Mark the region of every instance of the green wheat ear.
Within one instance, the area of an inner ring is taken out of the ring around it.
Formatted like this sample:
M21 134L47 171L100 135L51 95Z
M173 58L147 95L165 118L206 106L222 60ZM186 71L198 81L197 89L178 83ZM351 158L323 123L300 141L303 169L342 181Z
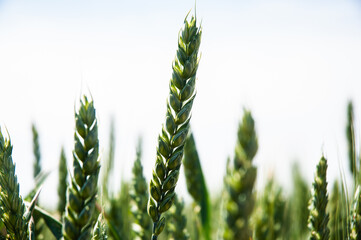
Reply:
M273 177L268 181L264 191L263 196L260 198L255 217L255 233L254 231L255 239L260 240L276 240L285 239L282 234L285 234L286 216L286 202L284 198L282 193L282 189L275 181Z
M61 151L59 163L58 174L59 172L58 190L57 188L58 194L58 202L57 209L61 216L64 214L66 205L66 194L68 183L67 179L68 177L67 162L64 148L62 148Z
M98 156L99 147L98 134L98 129L95 109L92 101L88 101L87 97L84 96L83 100L80 103L80 107L77 113L75 113L75 119L76 127L74 136L75 144L73 154L73 174L70 185L68 188L66 212L63 218L63 233L64 239L90 239L93 222L93 216L97 192L97 185L100 166Z
M313 240L328 240L330 235L330 230L328 226L329 219L329 215L326 211L328 201L327 184L326 176L327 172L327 160L322 156L319 162L313 184L312 195L309 208L310 209L310 213L308 221L311 234L310 239Z
M145 240L150 240L152 233L152 222L150 217L147 213L147 204L149 196L147 186L148 184L143 174L143 169L141 161L141 152L142 148L141 141L140 139L138 145L136 152L136 159L134 163L132 171L133 175L132 180L132 188L130 194L133 201L134 208L132 210L135 220L135 224L138 226L134 228L136 234L140 239Z
M32 125L33 144L33 152L35 159L34 158L33 175L34 179L40 174L41 170L41 159L39 141L39 137L37 129L34 123Z
M356 190L354 196L352 208L350 226L350 239L353 240L360 240L361 238L361 188L359 184L356 188Z
M10 139L4 137L0 128L0 167L1 165L0 174L0 186L1 190L0 195L0 204L1 220L5 225L9 240L10 239L23 240L27 239L28 225L30 218L25 216L26 210L23 200L19 193L19 185L15 171L15 165L12 159L12 147Z
M348 146L348 154L350 170L354 178L355 182L355 184L357 180L356 177L358 174L358 168L356 160L355 142L354 123L354 116L353 105L352 101L349 101L347 108L347 119L346 134Z
M189 235L186 229L187 221L186 217L183 212L184 208L184 201L182 200L178 200L180 199L176 196L174 199L174 203L172 207L170 208L168 213L167 215L169 219L169 221L167 221L167 228L168 236L169 240L187 240L189 239Z
M195 208L201 208L199 213L202 225L203 234L205 239L210 240L211 238L211 215L210 200L206 183L204 177L200 161L195 142L192 131L188 137L185 144L184 151L184 156L183 163L186 180L187 187L188 191L194 200L195 202Z
M182 161L184 144L188 133L191 111L195 94L195 90L196 74L199 62L198 53L201 40L202 29L196 25L196 18L192 17L189 21L185 18L183 31L179 34L177 55L174 61L173 68L173 74L170 83L170 91L167 103L167 109L166 120L158 139L157 156L152 179L150 183L150 197L148 205L148 212L153 221L152 239L156 240L163 229L165 225L165 218L161 215L171 207L174 200L175 193L174 191L178 180L180 167Z
M342 240L347 239L348 233L347 234L348 223L347 219L348 215L348 210L346 197L343 195L343 191L340 190L338 181L335 181L333 185L332 191L331 193L329 205L330 211L330 222L329 227L330 225L330 239L333 240Z
M233 162L233 166L228 166L225 178L225 184L227 195L227 199L225 204L226 208L226 223L223 238L226 239L232 239L249 240L252 235L252 231L250 227L250 219L255 203L254 188L257 172L256 167L252 165L252 161L258 149L258 142L255 130L255 123L250 111L245 110L242 121L239 125L237 142L235 149L235 154Z
M106 230L106 226L104 221L102 213L101 215L100 213L97 221L94 227L93 233L92 240L106 240L108 239Z

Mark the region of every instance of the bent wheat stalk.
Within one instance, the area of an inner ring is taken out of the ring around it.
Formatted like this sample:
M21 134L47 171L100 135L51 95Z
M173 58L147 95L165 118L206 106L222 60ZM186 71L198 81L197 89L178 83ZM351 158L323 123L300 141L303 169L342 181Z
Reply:
M19 192L19 185L15 171L15 165L12 159L12 147L10 139L4 137L0 128L0 167L1 165L0 174L0 186L1 190L0 194L1 220L4 224L7 232L10 239L23 240L27 239L28 226L30 218L25 217L26 209L23 200Z
M198 54L201 38L202 31L200 27L197 27L196 18L192 17L189 22L186 17L184 23L184 27L179 36L177 55L174 61L173 68L173 74L170 83L170 91L167 103L167 107L166 120L158 139L157 156L152 179L150 183L150 197L148 205L148 212L153 221L152 239L156 240L163 229L165 225L165 218L161 215L171 207L174 200L175 192L174 192L178 179L182 159L185 140L188 133L191 111L195 94L195 90L196 74L199 61Z
M319 162L313 184L312 195L309 208L310 209L310 213L308 221L309 227L311 233L310 240L325 240L329 239L330 234L330 230L328 227L329 215L326 211L327 206L328 202L327 183L326 177L327 171L327 160L322 156Z
M79 111L75 114L76 130L74 136L75 144L73 154L73 174L70 185L68 188L66 212L63 218L63 233L64 239L90 239L93 224L93 216L97 192L97 185L100 166L98 156L99 147L98 134L98 129L95 109L92 101L89 101L84 95L84 99L80 103Z

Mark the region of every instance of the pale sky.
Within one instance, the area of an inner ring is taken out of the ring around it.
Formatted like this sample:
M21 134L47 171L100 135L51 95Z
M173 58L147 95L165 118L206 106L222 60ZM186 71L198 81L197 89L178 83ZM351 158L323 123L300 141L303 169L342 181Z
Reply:
M258 187L263 185L272 171L283 186L287 186L291 176L291 163L296 160L310 183L317 163L323 151L329 161L329 178L331 183L339 174L340 165L348 172L345 132L347 100L354 99L358 136L361 123L361 6L359 1L337 0L332 1L270 0L248 1L212 1L198 0L197 5L197 16L203 27L201 50L202 55L198 72L197 91L191 122L208 185L213 193L221 189L227 156L233 156L238 124L244 107L250 108L255 118L259 141L259 151L254 161L258 168ZM8 128L14 147L13 154L22 194L28 193L32 186L32 146L31 123L35 122L39 131L43 168L53 171L42 192L41 203L55 207L56 201L57 167L61 145L65 146L70 167L74 125L74 104L78 102L81 93L91 92L97 109L101 147L106 155L110 118L114 115L116 122L116 172L114 187L118 186L121 178L130 179L138 135L144 138L143 172L149 180L154 165L157 137L164 121L171 67L177 48L177 36L187 12L194 7L194 0L176 1L26 1L0 1L0 123ZM184 179L180 179L179 194L187 198Z

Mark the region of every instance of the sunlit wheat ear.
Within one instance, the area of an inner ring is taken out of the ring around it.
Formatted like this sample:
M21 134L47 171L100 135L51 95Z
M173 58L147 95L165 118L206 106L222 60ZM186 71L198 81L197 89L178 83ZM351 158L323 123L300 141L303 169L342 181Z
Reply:
M69 188L68 186L66 212L63 218L63 233L64 239L90 239L93 223L93 215L95 207L95 203L97 194L97 185L100 166L98 157L99 145L97 119L93 101L90 101L84 96L82 101L80 101L80 108L75 114L75 124L76 124L74 137L75 143L73 154L73 174Z
M19 193L19 186L15 172L15 165L12 159L12 147L10 139L4 137L0 128L0 186L1 190L0 194L1 220L5 226L10 239L22 240L27 239L28 223L27 219L24 215L26 210L23 200Z
M326 211L327 206L328 202L327 183L326 177L327 171L327 162L326 157L322 156L317 166L317 170L314 179L312 191L312 196L309 207L310 211L309 219L308 220L311 237L310 235L310 240L325 240L329 239L330 231L328 225L329 219L329 215Z
M106 230L106 226L104 221L103 216L102 214L99 214L99 216L93 230L93 233L92 240L106 240L108 239Z
M174 203L172 207L170 209L168 214L167 215L169 219L167 222L167 229L169 240L187 240L189 239L189 235L186 229L187 221L186 217L183 212L184 208L184 201L179 199L177 196L174 199Z
M62 148L61 151L59 163L58 174L59 174L58 187L57 189L58 193L58 200L57 209L61 216L64 214L66 205L66 194L68 183L67 177L68 178L67 162L64 148Z
M138 239L146 240L150 240L152 233L152 221L150 217L147 213L147 204L149 196L148 191L148 184L143 174L143 169L141 161L141 152L142 148L141 143L141 139L139 141L136 153L136 159L134 163L132 171L133 175L132 180L132 186L131 190L130 195L133 201L132 200L133 205L132 212L134 216L135 220L136 227L134 227L135 234L140 238Z
M211 217L210 200L206 183L203 173L193 134L194 133L190 133L186 141L184 149L184 154L183 163L186 180L187 187L188 191L194 200L195 210L200 208L199 215L202 224L201 229L203 233L204 239L209 240L211 239Z
M225 204L226 210L226 220L223 238L226 239L232 239L249 240L252 235L252 231L250 225L250 218L255 204L254 187L257 174L257 169L252 164L253 159L257 152L258 148L258 141L255 129L255 123L250 111L245 110L242 121L239 125L236 145L235 150L235 154L233 162L233 166L228 166L225 178L225 185L227 196Z
M165 124L163 125L162 132L158 138L157 154L155 166L152 179L150 183L150 197L148 205L148 212L153 221L152 239L155 240L162 231L165 225L165 218L161 215L171 207L174 200L175 193L174 191L177 183L183 155L183 148L188 132L192 106L195 95L195 90L196 74L199 60L198 55L202 32L201 28L197 26L195 17L192 17L188 22L187 17L184 22L184 27L179 35L177 55L173 64L173 74L170 83L170 91L167 103L167 110Z

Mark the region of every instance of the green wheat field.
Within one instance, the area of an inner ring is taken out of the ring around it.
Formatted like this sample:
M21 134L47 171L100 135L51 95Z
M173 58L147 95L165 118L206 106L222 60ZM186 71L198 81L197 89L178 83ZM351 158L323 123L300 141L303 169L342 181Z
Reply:
M58 168L59 177L57 186L58 202L56 209L47 209L37 201L47 194L42 188L50 173L42 169L38 129L34 123L31 128L33 139L33 177L36 184L30 192L21 197L19 190L21 184L18 180L12 152L11 132L3 126L0 131L0 239L24 240L29 239L103 239L126 240L136 239L147 240L166 239L183 240L187 239L266 240L291 239L334 240L361 239L361 156L357 156L353 103L350 101L347 107L347 125L339 127L344 129L347 138L348 156L347 168L335 182L328 182L326 177L328 164L327 153L320 154L317 166L314 170L314 182L309 185L296 164L292 169L292 178L291 191L286 193L274 177L270 177L262 190L256 190L255 185L258 172L253 160L257 154L259 147L257 128L257 120L253 117L251 109L244 108L235 137L233 157L228 159L223 180L223 190L217 194L211 195L203 171L191 125L192 105L197 99L197 68L202 63L199 52L202 36L202 25L191 11L186 17L178 37L178 45L172 67L165 107L166 111L163 122L156 126L159 130L153 169L144 169L142 163L142 138L139 139L132 169L124 169L132 173L131 181L123 181L117 191L112 191L109 187L114 174L115 156L115 123L112 124L106 154L101 155L99 150L97 102L89 93L77 100L74 117L74 145L72 151L72 159L67 159L66 151L59 146L60 154ZM187 189L193 200L188 203L178 194L177 184L180 174L185 176ZM345 182L345 173L353 175L353 182ZM152 175L149 183L145 177L146 172Z

